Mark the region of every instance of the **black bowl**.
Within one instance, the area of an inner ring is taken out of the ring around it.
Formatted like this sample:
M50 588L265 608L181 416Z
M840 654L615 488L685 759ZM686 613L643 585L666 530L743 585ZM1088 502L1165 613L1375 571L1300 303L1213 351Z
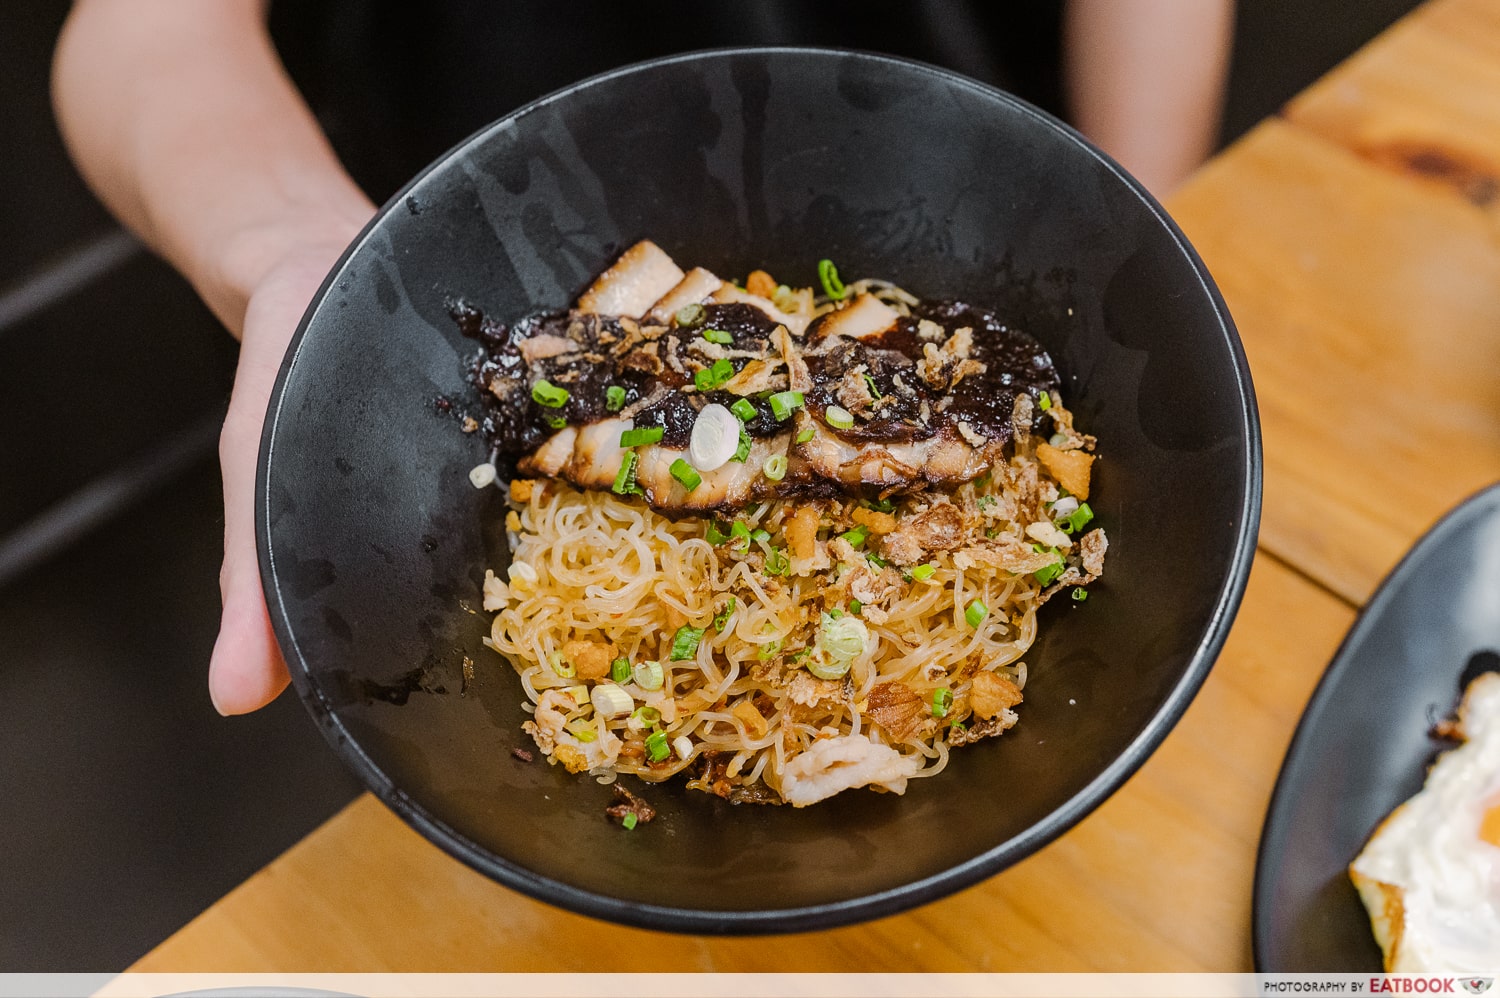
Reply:
M721 51L664 59L588 80L506 117L449 152L388 203L339 263L306 316L284 364L266 423L260 463L258 536L270 615L297 689L332 745L378 796L442 849L509 886L577 911L638 925L699 932L787 931L830 926L897 911L977 882L1036 850L1094 809L1142 763L1184 711L1222 644L1244 588L1258 525L1261 456L1252 388L1236 333L1204 266L1155 200L1067 126L1003 93L929 66L853 52L781 49ZM542 763L519 762L523 698L510 666L480 644L489 624L478 591L486 568L506 565L500 489L473 490L465 473L487 454L434 399L475 400L464 375L475 345L459 336L445 303L460 296L505 319L568 303L627 244L650 237L680 261L735 275L760 266L789 281L813 283L818 258L833 257L845 276L887 276L923 297L955 297L999 308L1048 347L1065 379L1065 398L1102 453L1092 505L1111 538L1106 577L1084 604L1063 599L1046 608L1018 728L957 753L943 775L913 783L904 797L858 790L808 809L738 806L670 784L644 791L662 817L627 834L602 815L610 790Z

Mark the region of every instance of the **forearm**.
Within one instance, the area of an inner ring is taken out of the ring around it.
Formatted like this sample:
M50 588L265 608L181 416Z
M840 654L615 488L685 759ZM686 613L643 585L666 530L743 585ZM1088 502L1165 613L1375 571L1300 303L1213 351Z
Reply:
M183 272L224 323L238 335L250 293L278 261L301 246L345 243L369 217L369 202L348 177L280 63L265 31L261 0L84 0L75 6L59 42L54 68L54 98L63 134L85 178L104 201L137 234Z
M1157 194L1166 194L1211 153L1217 140L1233 30L1234 0L1068 0L1065 21L1065 78L1073 122Z

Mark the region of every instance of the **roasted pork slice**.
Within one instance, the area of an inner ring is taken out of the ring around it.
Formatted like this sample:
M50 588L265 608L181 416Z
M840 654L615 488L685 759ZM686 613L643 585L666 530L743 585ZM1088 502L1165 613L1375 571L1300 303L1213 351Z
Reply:
M765 463L775 454L785 454L791 440L789 433L770 438L754 440L744 462L730 461L713 470L696 472L702 480L690 491L671 473L674 462L688 459L688 450L658 445L639 448L636 469L636 483L645 493L648 502L657 509L687 512L732 512L753 502L768 498L775 484L765 477Z
M573 443L572 456L559 475L581 488L604 489L612 487L626 451L620 444L621 434L633 428L630 419L607 419L580 428Z
M507 330L466 305L454 311L461 328L487 346L474 378L494 396L492 430L498 454L516 460L523 473L561 477L583 488L613 488L627 454L635 455L635 477L649 504L662 511L720 510L776 496L887 495L958 486L1002 463L1014 440L1051 418L1054 432L1065 423L1045 414L1059 380L1047 355L1033 339L1010 328L992 312L960 303L920 301L898 310L865 293L823 314L803 333L801 317L786 314L767 298L723 282L702 267L683 274L656 245L643 241L626 252L582 297L577 310L528 316ZM702 482L689 491L671 471L674 461L688 461L690 437L707 405L717 405L736 414L752 451L745 461L694 469ZM764 463L774 456L784 465L773 478L765 475ZM1069 452L1062 458L1089 462L1091 454Z
M788 329L795 335L800 336L805 330L808 324L808 317L791 315L780 310L769 300L728 283L723 283L710 299L715 304L743 304L752 306Z
M824 314L810 326L812 338L826 338L841 336L856 339L863 339L893 328L901 318L900 314L871 294L859 294L845 308Z
M647 319L662 323L669 323L679 310L689 305L704 303L725 283L711 272L701 267L694 267L666 294L653 304L647 315Z
M684 279L685 274L661 248L649 240L643 240L628 248L578 299L578 310L590 313L638 318Z

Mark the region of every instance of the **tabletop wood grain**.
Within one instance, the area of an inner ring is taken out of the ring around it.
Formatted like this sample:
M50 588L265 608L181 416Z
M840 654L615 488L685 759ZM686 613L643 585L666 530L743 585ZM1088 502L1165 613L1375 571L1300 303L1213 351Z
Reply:
M1400 23L1204 168L1169 206L1204 258L1230 306L1249 357L1263 424L1265 479L1261 545L1356 604L1363 601L1416 538L1443 512L1500 477L1500 172L1500 4L1493 0L1436 0Z
M1500 0L1434 0L1385 34L1205 167L1168 205L1224 290L1249 354L1263 421L1267 479L1261 545L1242 609L1219 662L1180 725L1139 773L1089 818L1031 859L971 889L907 913L854 927L766 940L677 936L624 928L563 912L498 886L443 855L369 796L363 797L139 961L137 971L621 970L1002 971L1249 970L1250 895L1256 845L1273 782L1300 711L1355 613L1387 570L1431 522L1466 495L1500 477L1500 22Z

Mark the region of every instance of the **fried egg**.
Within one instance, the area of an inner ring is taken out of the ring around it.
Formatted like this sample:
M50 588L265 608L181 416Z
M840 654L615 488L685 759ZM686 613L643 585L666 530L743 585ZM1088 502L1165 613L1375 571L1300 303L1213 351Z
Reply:
M1378 828L1349 871L1369 914L1389 972L1480 972L1493 970L1500 958L1500 673L1482 673L1469 685L1458 712L1456 729L1464 744L1441 755L1420 792L1393 812Z

